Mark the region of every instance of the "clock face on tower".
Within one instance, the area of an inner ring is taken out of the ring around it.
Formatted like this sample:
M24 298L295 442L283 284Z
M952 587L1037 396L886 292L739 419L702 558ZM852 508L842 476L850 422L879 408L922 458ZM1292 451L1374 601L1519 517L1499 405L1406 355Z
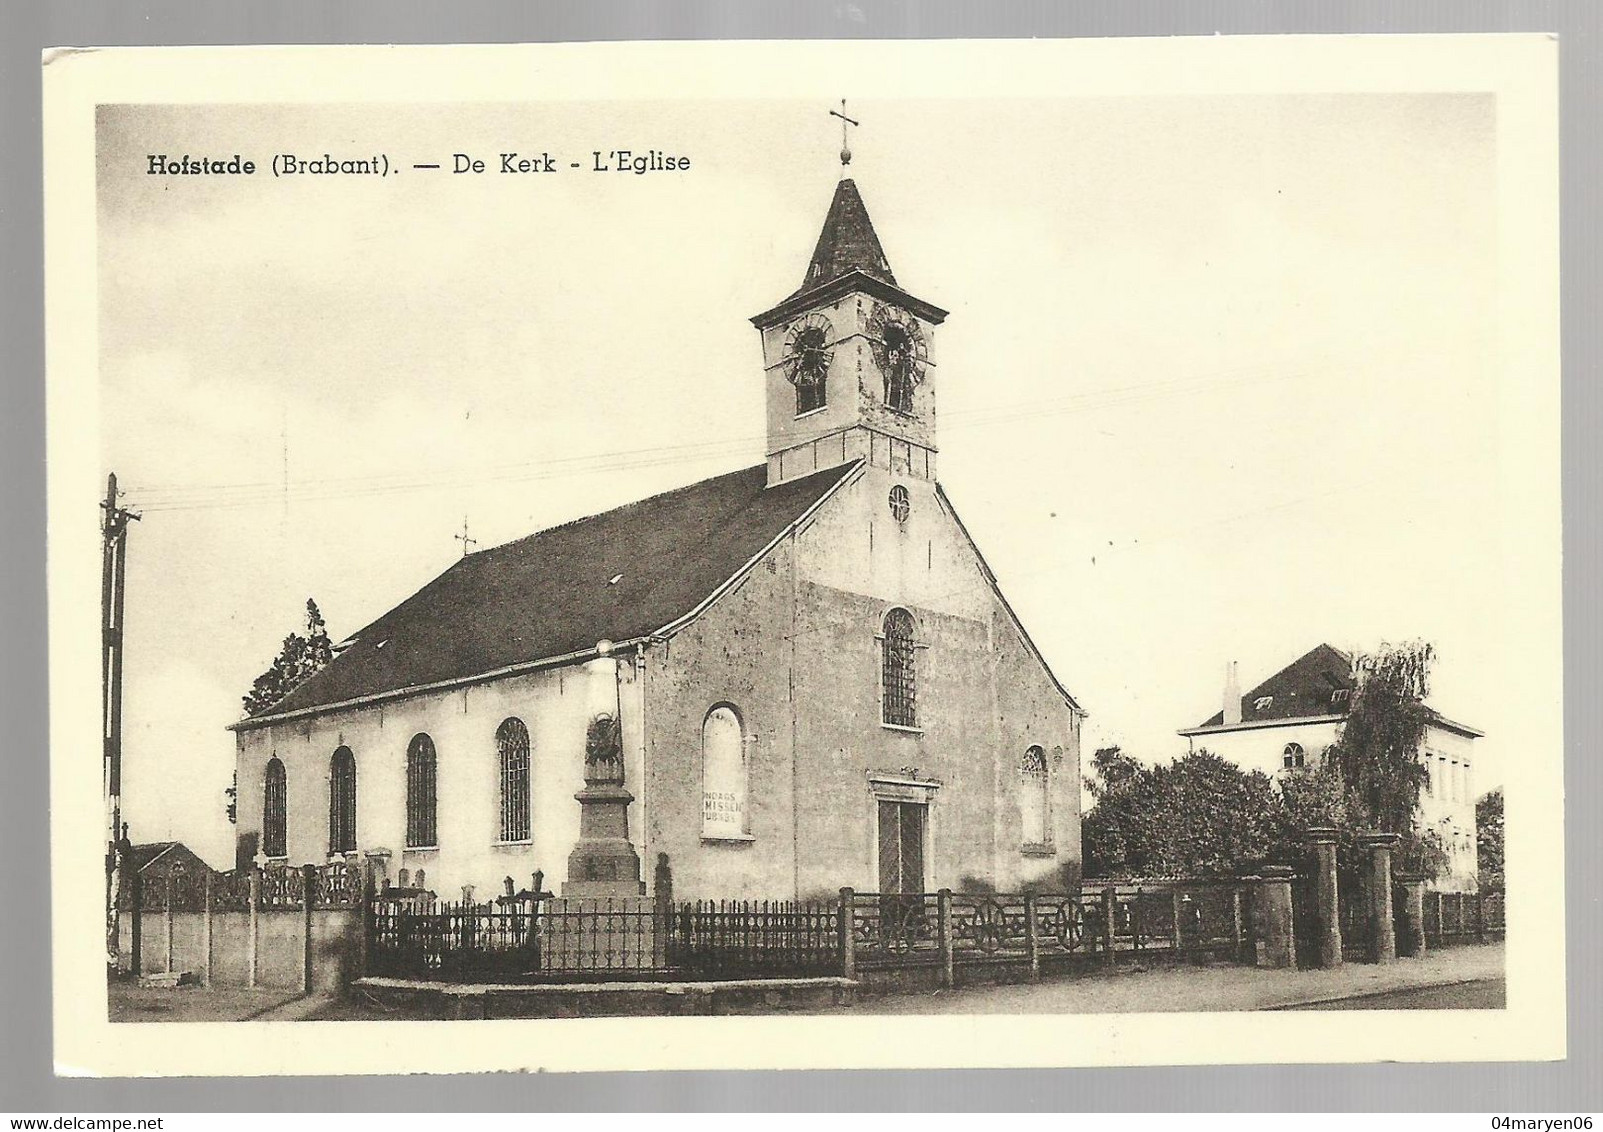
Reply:
M881 305L875 308L868 322L868 336L871 342L874 360L884 379L884 404L899 412L910 413L913 409L913 390L924 379L927 362L927 345L922 328L915 317L896 307Z
M786 378L797 390L797 415L824 407L826 400L826 379L833 356L833 328L828 319L820 313L813 313L799 320L789 328L786 337L782 362Z

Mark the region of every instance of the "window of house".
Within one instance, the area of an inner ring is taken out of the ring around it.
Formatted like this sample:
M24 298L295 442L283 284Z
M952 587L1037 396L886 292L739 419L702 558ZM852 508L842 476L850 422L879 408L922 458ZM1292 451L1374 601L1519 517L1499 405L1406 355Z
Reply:
M1270 708L1273 703L1273 696L1263 696L1255 699L1254 704L1254 709L1258 711L1264 711Z
M746 763L744 734L741 718L732 706L720 705L711 709L704 719L702 731L703 809L702 837L712 839L744 839L749 833L747 814L748 769Z
M917 727L916 696L915 650L913 635L913 618L906 609L895 608L886 615L883 625L882 648L882 721L888 725L912 728Z
M496 733L500 773L500 840L504 842L520 842L530 839L530 741L526 725L519 719L512 717L502 722Z
M1049 772L1044 750L1039 746L1031 746L1025 752L1020 765L1020 800L1022 820L1022 839L1026 847L1044 847L1051 844L1050 815Z
M287 783L284 765L277 757L272 757L266 766L264 782L262 851L265 856L272 858L287 856Z
M356 810L357 788L356 765L353 754L347 746L340 746L332 755L330 767L329 853L353 852L356 848Z
M1296 769L1306 767L1306 754L1304 748L1299 743L1291 742L1284 746L1282 756L1282 769Z
M436 816L437 812L436 751L430 735L420 733L411 740L407 751L406 844L410 849L437 846Z
M1331 696L1331 702L1332 706L1344 706L1349 702L1350 696L1350 690L1345 688L1337 688L1332 691Z

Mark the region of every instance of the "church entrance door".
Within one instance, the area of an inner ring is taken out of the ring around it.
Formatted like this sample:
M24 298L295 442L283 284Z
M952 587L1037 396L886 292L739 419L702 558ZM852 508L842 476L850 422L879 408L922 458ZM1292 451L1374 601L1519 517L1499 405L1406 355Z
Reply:
M923 804L880 799L878 803L878 812L880 892L885 893L920 893L924 891L925 879L924 865L927 806Z

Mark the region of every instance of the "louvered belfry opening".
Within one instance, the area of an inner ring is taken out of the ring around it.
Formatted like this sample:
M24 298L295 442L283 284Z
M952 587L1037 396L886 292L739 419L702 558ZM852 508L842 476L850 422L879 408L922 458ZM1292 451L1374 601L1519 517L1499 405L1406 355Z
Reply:
M912 615L906 610L898 608L890 611L885 618L882 646L882 721L895 726L917 727L915 656Z
M530 836L530 739L525 723L516 718L507 718L498 729L496 735L500 769L501 820L500 839L505 842L527 841Z
M410 743L407 756L407 814L406 843L408 848L426 848L437 846L437 764L435 747L429 735L419 733Z

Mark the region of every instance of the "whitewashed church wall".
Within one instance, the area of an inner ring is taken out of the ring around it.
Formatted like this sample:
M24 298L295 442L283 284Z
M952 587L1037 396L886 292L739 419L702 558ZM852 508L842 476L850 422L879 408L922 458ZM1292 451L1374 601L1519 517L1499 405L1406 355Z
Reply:
M899 604L915 605L947 615L983 622L990 617L992 596L967 543L940 506L934 483L870 466L852 483L836 494L800 536L803 577L810 582ZM900 485L909 492L909 512L905 522L897 522L889 508L891 487Z
M797 801L792 759L793 717L791 694L792 543L787 540L758 565L739 586L670 640L647 649L644 698L648 732L644 786L646 827L637 827L647 873L653 871L658 853L668 854L676 899L791 899L795 894L796 838L793 818ZM703 838L702 725L709 711L720 703L732 706L741 720L747 767L745 810L746 837Z
M264 769L274 753L286 764L288 859L291 865L328 859L330 758L340 744L351 748L357 767L357 850L388 849L390 878L396 881L400 868L425 870L428 887L446 898L460 899L462 885L473 885L478 900L498 894L507 875L522 889L536 869L544 869L548 888L565 878L567 858L579 834L579 806L572 796L582 788L585 731L598 703L595 677L576 666L510 677L487 683L239 733L240 833L261 834ZM500 844L500 787L496 729L511 715L527 725L531 742L531 838L524 843ZM437 756L437 850L406 849L406 752L411 739L421 731L431 735ZM630 735L629 694L624 692L626 746ZM624 679L632 688L633 668L623 665Z

